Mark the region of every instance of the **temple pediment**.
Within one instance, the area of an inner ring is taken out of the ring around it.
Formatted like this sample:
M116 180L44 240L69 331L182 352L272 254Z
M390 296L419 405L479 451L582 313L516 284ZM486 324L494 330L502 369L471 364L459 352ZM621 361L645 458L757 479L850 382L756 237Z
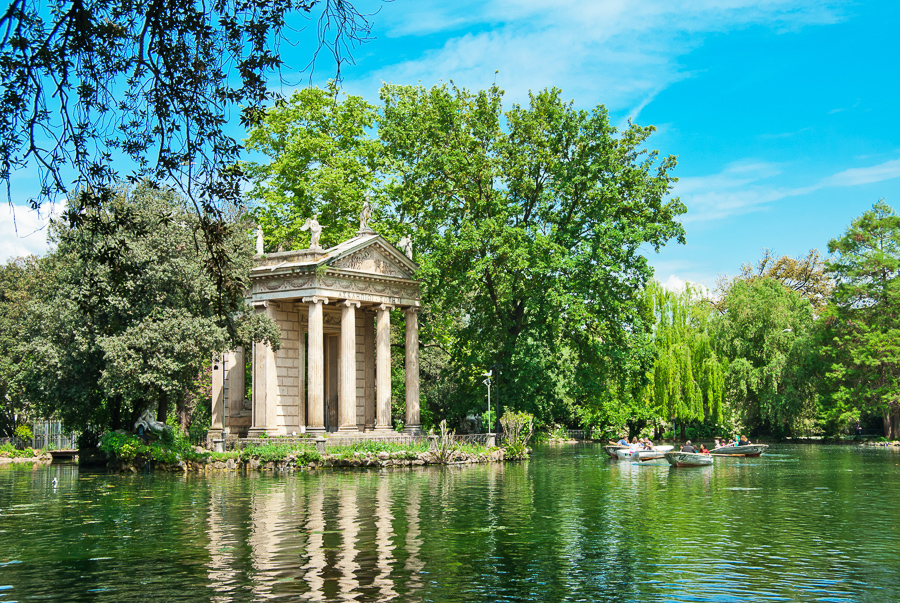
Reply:
M383 303L405 306L417 306L419 298L419 282L414 278L418 265L379 234L362 234L327 250L311 249L273 253L259 256L256 267L251 271L251 300L280 300L316 296L338 299L354 299L372 304Z

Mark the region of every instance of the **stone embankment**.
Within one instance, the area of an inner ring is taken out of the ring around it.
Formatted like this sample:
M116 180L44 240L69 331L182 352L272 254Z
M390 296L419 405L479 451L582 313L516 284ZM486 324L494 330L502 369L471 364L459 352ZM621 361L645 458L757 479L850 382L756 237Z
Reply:
M290 471L302 469L337 468L405 467L432 465L456 465L507 461L505 450L501 448L490 452L475 454L459 451L449 452L446 459L433 452L418 453L402 452L355 453L351 458L341 458L331 455L325 455L322 460L307 462L295 455L289 455L283 460L268 461L257 458L242 459L238 458L231 458L224 460L206 459L202 461L180 461L176 463L153 463L153 469L168 471L230 471L253 470ZM145 469L147 464L122 462L109 463L109 468L121 472L137 472Z
M891 447L900 447L900 440L894 440L896 441L872 442L866 442L862 445L868 446Z

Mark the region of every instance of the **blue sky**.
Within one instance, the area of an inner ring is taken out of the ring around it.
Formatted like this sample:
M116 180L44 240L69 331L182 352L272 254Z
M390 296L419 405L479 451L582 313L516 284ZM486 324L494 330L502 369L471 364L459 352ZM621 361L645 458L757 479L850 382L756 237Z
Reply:
M671 244L650 258L660 281L674 286L686 280L713 287L718 275L738 273L742 263L756 261L766 246L778 254L800 255L815 247L825 253L828 240L841 234L851 221L881 197L900 210L900 68L899 3L784 0L541 1L501 0L488 2L401 0L383 3L366 0L358 5L371 13L374 40L354 50L355 65L344 68L344 90L376 101L381 82L430 85L451 79L464 87L481 88L495 81L506 91L508 103L526 101L528 91L556 85L581 108L605 104L618 126L630 119L659 128L649 146L678 156L676 193L686 204L687 245ZM6 210L0 210L0 253L1 257L44 250L43 232L22 239L14 234ZM306 57L303 48L283 47L287 64L303 68ZM19 210L20 234L41 226L37 216ZM314 80L322 83L333 72L322 62Z

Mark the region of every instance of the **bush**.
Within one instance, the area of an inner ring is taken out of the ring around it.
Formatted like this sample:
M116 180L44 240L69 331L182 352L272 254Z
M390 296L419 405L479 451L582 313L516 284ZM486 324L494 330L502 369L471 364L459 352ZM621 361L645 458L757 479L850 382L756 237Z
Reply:
M533 433L534 427L534 415L523 411L519 412L508 411L501 417L501 421L506 439L506 443L505 447L510 458L517 459L521 459L527 457L527 443Z
M347 446L337 446L329 450L329 454L338 458L347 460L357 457L361 457L371 454L376 454L380 452L386 452L392 454L392 458L416 459L419 453L423 453L428 451L428 444L425 442L419 442L404 444L390 442L372 441L360 441Z
M25 424L17 426L14 432L14 436L23 442L27 442L33 440L33 433L30 427Z
M241 460L246 461L255 458L263 462L283 461L293 456L298 464L306 464L312 462L317 462L321 460L321 456L314 446L305 444L293 445L278 443L269 443L261 445L251 445L247 446L240 451L240 456Z

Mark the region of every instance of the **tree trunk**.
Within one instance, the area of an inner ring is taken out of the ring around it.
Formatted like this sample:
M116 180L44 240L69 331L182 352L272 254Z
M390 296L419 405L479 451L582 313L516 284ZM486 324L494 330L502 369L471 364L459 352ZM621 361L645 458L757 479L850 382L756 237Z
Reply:
M157 421L165 424L167 419L168 409L168 396L165 391L161 391L157 407L157 415L156 419Z
M176 412L181 430L186 433L190 424L190 414L185 395L180 395L176 403Z
M890 410L886 409L883 412L883 425L884 437L887 439L891 439L892 431Z
M900 404L895 403L891 405L891 423L892 433L890 437L893 440L900 439Z

